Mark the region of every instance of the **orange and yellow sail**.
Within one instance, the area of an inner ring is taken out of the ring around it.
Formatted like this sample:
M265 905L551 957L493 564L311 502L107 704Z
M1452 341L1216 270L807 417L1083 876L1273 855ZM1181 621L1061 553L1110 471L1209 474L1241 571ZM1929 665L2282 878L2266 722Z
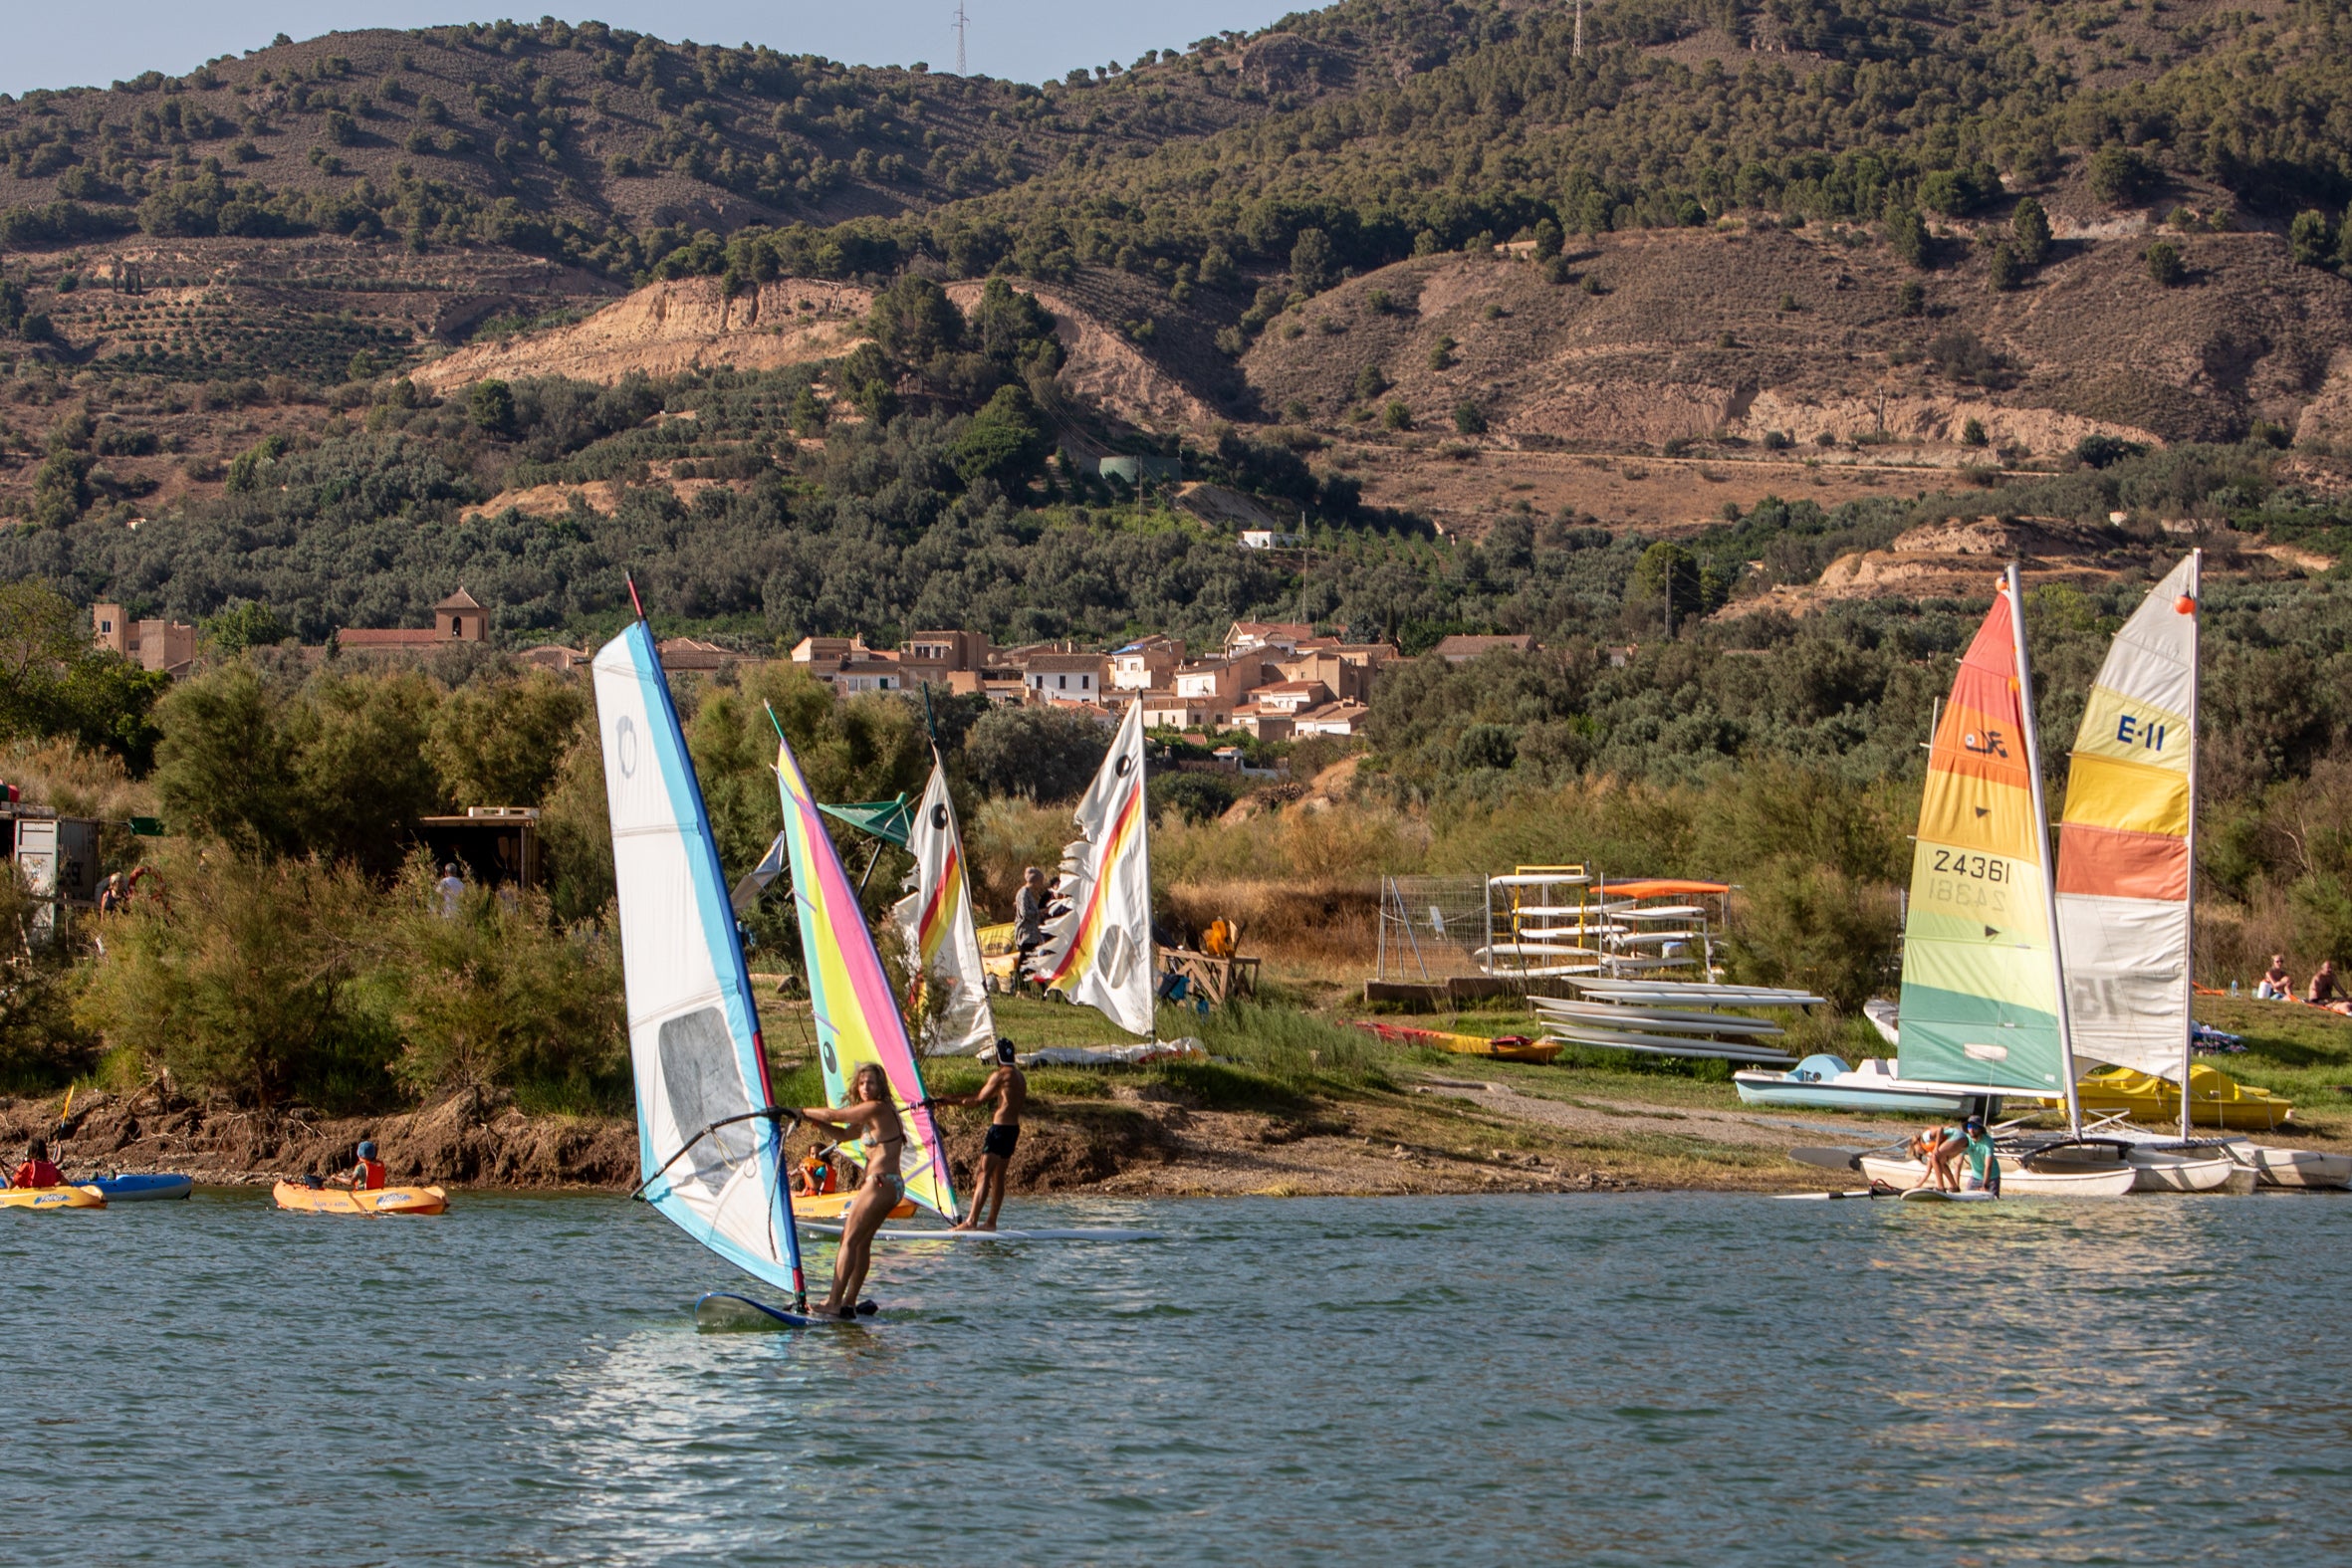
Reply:
M2181 1080L2189 1055L2192 850L2200 560L2193 554L2158 583L2118 633L2092 689L2073 751L2059 833L2057 904L2074 1045L2079 1056Z
M2003 590L1964 656L1932 742L1908 905L1900 1012L1899 1073L1905 1079L2010 1091L2062 1092L2066 1062L2048 900L2048 856L2032 775L2033 758L2012 593Z

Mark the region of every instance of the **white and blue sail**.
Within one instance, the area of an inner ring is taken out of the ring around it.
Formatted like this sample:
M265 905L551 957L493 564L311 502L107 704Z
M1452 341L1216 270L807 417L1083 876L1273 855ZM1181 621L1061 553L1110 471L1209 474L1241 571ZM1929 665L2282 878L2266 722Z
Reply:
M778 1124L753 997L707 812L649 628L640 620L598 651L592 670L610 819L644 1197L701 1244L764 1281L805 1300L806 1290Z

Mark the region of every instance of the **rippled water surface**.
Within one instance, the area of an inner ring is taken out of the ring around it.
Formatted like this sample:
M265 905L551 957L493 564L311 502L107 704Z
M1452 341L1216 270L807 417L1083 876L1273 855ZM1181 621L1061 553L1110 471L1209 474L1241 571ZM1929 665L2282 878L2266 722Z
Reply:
M613 1199L463 1196L446 1218L372 1221L285 1215L243 1193L92 1214L0 1215L0 1406L12 1457L0 1470L0 1562L210 1564L1380 1562L1664 1564L2025 1561L2341 1563L2352 1556L2351 1198L2288 1196L1942 1208L1695 1196L1022 1204L1041 1223L1148 1225L1156 1244L886 1247L875 1268L880 1325L801 1334L698 1335L689 1311L698 1291L744 1284L645 1208Z

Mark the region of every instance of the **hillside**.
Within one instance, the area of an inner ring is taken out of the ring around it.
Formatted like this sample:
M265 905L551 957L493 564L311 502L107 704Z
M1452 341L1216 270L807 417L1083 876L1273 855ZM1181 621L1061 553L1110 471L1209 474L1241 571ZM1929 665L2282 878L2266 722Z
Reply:
M1919 514L2007 513L2046 491L2070 517L2224 521L2285 543L2338 536L2343 487L2290 476L2276 445L2319 474L2352 433L2352 84L2339 69L2352 9L2336 1L1975 9L1951 0L1596 3L1578 50L1569 12L1515 0L1352 0L1037 87L542 22L341 34L214 61L198 72L0 104L0 511L40 530L9 545L13 568L190 615L263 597L308 629L409 615L443 591L423 574L510 581L513 628L556 631L610 601L580 581L648 550L690 577L694 618L770 634L883 624L960 605L1009 636L1288 603L1380 624L1493 624L1533 612L1431 531L1477 541L1500 524L1689 540L1786 500L1865 556ZM1172 446L1230 505L1128 514L1104 537L1096 456ZM1302 520L1337 553L1224 564L1238 516ZM935 533L985 521L990 575L930 592ZM2094 474L2121 454L2202 446L2141 500ZM884 530L892 580L850 570L862 529ZM1629 590L1614 564L1577 586L1580 617ZM982 310L983 280L1002 279L1035 304Z

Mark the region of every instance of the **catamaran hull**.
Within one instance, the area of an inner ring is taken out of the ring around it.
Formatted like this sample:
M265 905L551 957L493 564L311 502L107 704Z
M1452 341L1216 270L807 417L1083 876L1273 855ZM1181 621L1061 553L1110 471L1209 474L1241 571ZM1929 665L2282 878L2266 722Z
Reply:
M1742 1070L1733 1074L1736 1089L1743 1103L1765 1106L1884 1111L1909 1114L1955 1116L1962 1114L1969 1097L1922 1090L1915 1091L1841 1086L1833 1082L1797 1080L1793 1074Z
M2337 1189L2352 1187L2352 1157L2295 1148L2255 1145L2250 1157L2260 1185L2284 1188Z
M2249 1193L2253 1190L2255 1173L2225 1154L2189 1157L2134 1150L2128 1160L2136 1175L2133 1191L2192 1193Z
M2000 1181L2002 1197L2049 1197L2090 1198L2122 1196L2134 1191L2137 1169L2119 1162L2106 1170L2034 1171L2003 1164ZM1928 1174L1921 1162L1866 1155L1860 1159L1860 1170L1873 1180L1906 1190L1920 1183Z

